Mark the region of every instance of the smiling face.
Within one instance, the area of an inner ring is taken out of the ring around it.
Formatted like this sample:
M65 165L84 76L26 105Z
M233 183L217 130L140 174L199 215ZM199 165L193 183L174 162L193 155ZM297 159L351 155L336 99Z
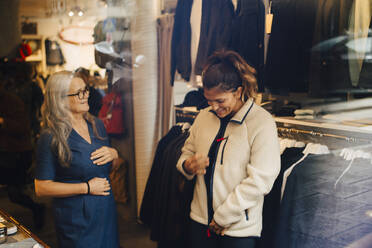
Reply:
M225 91L220 88L219 86L210 89L204 88L204 95L212 109L217 115L218 117L223 118L231 114L234 114L239 111L239 110L243 105L241 98L242 91L242 87L238 87L238 89L234 91Z
M82 79L74 77L71 81L69 90L67 94L69 95L73 95L74 96L68 96L69 106L70 111L74 114L81 114L85 113L89 111L88 99L89 95L89 91L85 94L80 94L83 95L82 99L79 99L78 95L75 95L74 94L85 91L86 85Z

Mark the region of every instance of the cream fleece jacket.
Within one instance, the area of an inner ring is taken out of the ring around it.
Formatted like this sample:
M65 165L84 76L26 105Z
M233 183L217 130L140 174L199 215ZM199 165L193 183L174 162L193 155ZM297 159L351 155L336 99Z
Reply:
M280 170L280 150L275 122L271 115L261 107L255 104L252 100L248 100L233 117L228 124L222 141L218 149L213 177L213 198L214 220L220 225L227 228L225 235L236 237L260 236L262 227L262 212L264 195L269 193ZM195 175L189 175L183 170L182 165L185 160L197 153L207 156L212 143L220 127L220 121L216 115L208 107L199 113L190 130L190 135L182 149L182 154L177 164L177 168L186 178L191 180ZM192 220L208 226L207 193L203 175L197 175L190 215Z

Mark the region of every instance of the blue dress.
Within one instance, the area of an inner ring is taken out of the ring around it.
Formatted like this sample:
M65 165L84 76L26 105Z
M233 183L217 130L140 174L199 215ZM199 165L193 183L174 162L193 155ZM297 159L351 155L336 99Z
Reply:
M84 195L78 195L70 197L58 198L53 198L53 205L56 229L58 239L59 247L67 247L71 248L78 247L101 247L115 248L119 247L119 243L117 227L117 214L113 195L110 190L110 195L106 196ZM86 182L92 178L96 177L109 178L111 163L99 166L94 164L90 158L91 153L102 146L110 146L109 141L103 123L98 119L96 119L97 130L99 134L104 140L99 139L94 135L92 125L88 122L89 133L91 138L91 145L84 139L73 129L68 139L68 144L72 154L72 160L69 167L62 167L59 163L51 148L51 142L52 138L51 134L44 132L39 139L37 150L37 160L36 179L41 180L52 180L57 182L70 183L77 183Z

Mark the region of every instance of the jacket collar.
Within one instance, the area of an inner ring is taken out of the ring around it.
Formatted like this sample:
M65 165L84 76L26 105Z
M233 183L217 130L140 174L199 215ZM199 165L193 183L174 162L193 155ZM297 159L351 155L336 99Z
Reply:
M248 114L251 110L254 104L253 100L252 99L248 99L236 114L232 117L231 122L236 122L234 123L242 124Z
M238 124L242 124L244 121L246 117L251 110L254 104L253 100L252 99L248 99L236 114L232 117L230 121ZM211 112L217 116L215 112L211 109L208 111Z

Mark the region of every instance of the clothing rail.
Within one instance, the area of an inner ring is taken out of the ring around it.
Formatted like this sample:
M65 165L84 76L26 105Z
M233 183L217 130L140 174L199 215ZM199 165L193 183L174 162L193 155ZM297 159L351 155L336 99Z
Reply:
M176 105L175 109L176 119L176 123L183 122L187 122L191 124L192 124L194 120L199 112L195 107L195 109L188 107L177 107Z
M330 137L338 139L341 139L350 142L364 142L371 143L372 145L372 140L358 138L332 134L325 133L312 131L303 130L292 128L288 128L278 127L278 132L281 134L289 133L300 134L305 134L313 136L322 137Z
M285 137L295 139L299 141L324 144L330 148L328 149L336 150L351 147L368 145L372 144L372 133L371 131L355 127L348 126L332 122L333 123L321 120L296 120L290 117L276 117L275 119L280 137Z

